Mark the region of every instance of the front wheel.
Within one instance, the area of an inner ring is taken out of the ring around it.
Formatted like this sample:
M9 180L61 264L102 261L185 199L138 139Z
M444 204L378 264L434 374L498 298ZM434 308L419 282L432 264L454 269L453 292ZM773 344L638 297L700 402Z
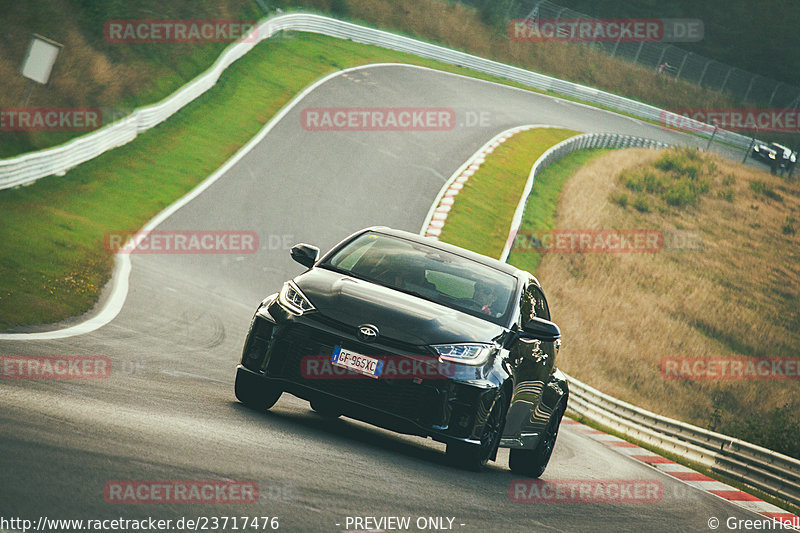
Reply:
M279 399L283 391L279 388L242 369L238 369L235 382L235 394L237 399L242 403L249 408L260 411L265 411L270 409Z
M509 467L512 472L534 478L539 478L544 472L554 449L560 423L564 413L564 408L558 407L548 423L537 445L533 450L521 449L511 449L509 456Z
M446 455L454 465L470 470L479 471L486 465L489 460L495 458L505 421L507 404L505 391L501 391L495 402L484 426L479 445L457 441L448 442L446 449Z

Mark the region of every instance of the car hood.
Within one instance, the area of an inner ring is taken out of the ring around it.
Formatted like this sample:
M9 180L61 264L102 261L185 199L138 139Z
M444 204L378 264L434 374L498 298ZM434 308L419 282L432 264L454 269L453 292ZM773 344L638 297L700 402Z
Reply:
M423 345L468 342L490 342L504 332L504 328L485 320L418 297L365 281L320 268L315 268L294 279L300 289L320 313L330 318L355 328L364 324L377 326L381 336L413 345Z

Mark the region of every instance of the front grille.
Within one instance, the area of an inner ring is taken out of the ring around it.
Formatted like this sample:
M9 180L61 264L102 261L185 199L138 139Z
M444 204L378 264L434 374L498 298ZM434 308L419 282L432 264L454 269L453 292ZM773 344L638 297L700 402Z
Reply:
M366 355L376 355L376 347L356 342L306 326L294 325L280 337L273 349L272 354L282 354L283 363L279 375L308 387L421 423L431 423L441 416L437 404L438 389L433 382L414 383L413 379L375 379L368 377L328 379L308 378L303 375L302 364L305 357L314 356L330 358L335 345ZM385 354L395 356L404 354Z

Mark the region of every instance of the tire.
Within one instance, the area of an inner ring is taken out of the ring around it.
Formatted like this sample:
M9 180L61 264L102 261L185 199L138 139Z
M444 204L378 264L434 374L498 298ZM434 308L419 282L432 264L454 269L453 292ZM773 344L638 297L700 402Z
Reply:
M237 370L235 385L235 394L237 399L243 404L249 408L259 411L265 411L270 409L278 400L282 394L282 390L267 382L243 370Z
M534 478L539 478L544 472L550 460L556 441L561 420L565 409L559 406L546 427L541 439L534 450L518 449L511 449L509 456L509 469L516 474Z
M337 409L335 405L330 404L317 401L318 402L310 402L311 409L321 416L327 418L334 419L340 417L342 413Z
M502 389L489 414L481 438L481 444L479 445L457 441L447 442L446 454L451 463L455 466L469 470L480 471L490 459L495 459L505 422L505 417L507 409L507 395Z

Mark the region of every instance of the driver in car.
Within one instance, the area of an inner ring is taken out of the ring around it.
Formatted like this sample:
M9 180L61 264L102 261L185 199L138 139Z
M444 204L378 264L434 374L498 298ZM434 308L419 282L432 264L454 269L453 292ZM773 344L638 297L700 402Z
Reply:
M497 298L493 291L487 286L481 283L476 283L474 291L473 300L479 305L481 312L482 312L488 315L493 315L492 305L494 304Z

